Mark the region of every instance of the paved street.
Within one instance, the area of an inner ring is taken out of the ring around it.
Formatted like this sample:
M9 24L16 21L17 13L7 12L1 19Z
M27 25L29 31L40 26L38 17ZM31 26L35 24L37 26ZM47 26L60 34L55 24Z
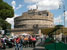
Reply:
M23 48L23 50L33 50L33 48ZM8 50L15 50L15 48L7 48L9 49L5 49Z
M35 48L23 48L23 50L46 50L42 47L37 47ZM7 48L9 49L5 49L8 50L15 50L15 48Z

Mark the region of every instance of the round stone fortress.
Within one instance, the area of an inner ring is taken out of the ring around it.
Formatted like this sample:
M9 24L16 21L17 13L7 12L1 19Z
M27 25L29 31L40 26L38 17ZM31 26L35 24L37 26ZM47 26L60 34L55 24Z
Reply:
M34 10L30 10L27 12L23 13L23 15L15 18L14 20L15 24L14 27L17 28L30 28L28 29L32 28L37 27L39 28L52 27L54 26L53 19L53 14L46 10L44 11L39 11L35 9Z
M53 14L46 10L42 11L38 11L37 9L32 9L34 10L28 10L28 11L23 13L22 16L16 17L14 20L14 29L11 30L12 33L17 33L15 34L24 33L38 33L42 31L39 29L46 28L50 28L54 27L54 25Z

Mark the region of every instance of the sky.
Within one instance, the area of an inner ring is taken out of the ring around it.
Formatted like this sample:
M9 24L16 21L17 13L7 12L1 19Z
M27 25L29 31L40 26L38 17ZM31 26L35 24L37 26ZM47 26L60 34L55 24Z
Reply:
M7 18L6 21L8 21L12 26L13 29L14 27L13 28L14 24L14 18L22 15L22 14L30 9L36 9L36 4L38 6L38 10L43 11L44 10L48 10L55 15L53 16L54 18L54 24L57 25L59 24L64 25L64 14L63 9L64 11L63 4L65 7L65 21L67 21L67 0L4 0L4 2L6 2L13 7L14 11L14 17L10 18ZM67 22L65 22L65 27L67 27Z

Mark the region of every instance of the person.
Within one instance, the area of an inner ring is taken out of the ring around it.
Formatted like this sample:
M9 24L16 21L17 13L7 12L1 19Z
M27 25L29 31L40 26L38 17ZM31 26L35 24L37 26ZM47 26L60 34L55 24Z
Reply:
M4 45L0 37L0 50L3 50L1 49L5 50Z
M44 36L42 34L40 38L42 43Z
M15 50L19 50L19 48L20 38L18 36L15 40L16 46Z
M3 45L0 38L0 48L1 50Z
M17 47L16 38L14 38L14 42L16 47L15 46L15 50L17 49Z
M29 47L32 47L32 36L29 36Z
M24 37L25 47L28 47L28 40L29 40L27 36Z
M1 40L3 44L3 49L6 49L6 43L4 38L1 39Z
M23 36L20 35L20 50L23 50L23 43L24 39L23 41Z
M35 47L36 41L36 39L33 35L32 38L33 47Z

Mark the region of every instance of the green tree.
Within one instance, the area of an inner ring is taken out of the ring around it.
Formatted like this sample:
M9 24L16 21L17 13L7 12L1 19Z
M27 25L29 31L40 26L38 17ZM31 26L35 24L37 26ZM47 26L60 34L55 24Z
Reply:
M9 17L10 18L14 16L14 11L12 7L13 6L11 6L7 3L1 0L0 1L0 18L2 18L4 20Z
M1 3L3 1L1 0L0 0Z
M0 26L3 30L7 29L11 29L11 24L8 23L8 22L1 19L0 20Z
M0 0L0 31L1 29L4 30L12 28L11 27L11 25L6 21L4 20L7 18L12 18L14 15L14 9L11 7L13 6L11 6L7 3L2 0Z

